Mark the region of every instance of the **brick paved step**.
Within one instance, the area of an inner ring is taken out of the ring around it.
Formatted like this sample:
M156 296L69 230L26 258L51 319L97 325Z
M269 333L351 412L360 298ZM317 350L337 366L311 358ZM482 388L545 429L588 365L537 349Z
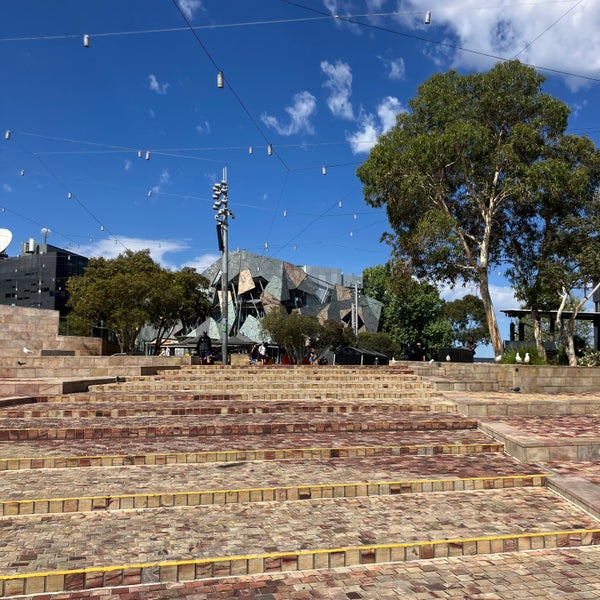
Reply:
M597 521L544 488L511 489L298 501L282 503L270 502L165 509L91 512L74 515L36 515L1 519L3 543L0 549L0 580L3 596L95 587L211 578L224 575L344 567L360 564L538 549L553 549L597 544L600 540L600 529Z
M588 546L579 548L522 552L379 564L314 571L262 574L191 581L132 585L67 593L63 592L29 596L29 600L148 600L233 600L231 598L305 600L321 600L328 598L347 600L372 600L376 599L417 600L444 598L479 600L519 600L529 598L547 599L566 598L573 600L595 599L600 585L600 547Z
M140 508L149 508L272 501L285 501L348 497L541 486L550 474L535 466L524 465L501 453L480 455L414 456L331 459L228 462L219 464L133 466L126 469L86 468L76 473L71 470L49 469L7 472L3 474L0 495L0 516Z
M444 430L474 429L478 427L476 420L446 413L431 413L416 412L410 416L373 413L364 416L333 414L263 414L241 415L198 415L170 417L138 417L79 419L75 425L69 419L47 418L41 425L37 419L18 419L0 418L0 441L29 441L37 439L78 439L109 438L202 436L213 435L262 435L280 433L343 432L376 431Z
M386 414L400 413L410 411L420 411L455 412L455 405L450 402L440 402L433 408L431 404L413 403L370 403L321 402L269 402L265 403L242 401L219 401L170 399L165 397L160 401L147 401L142 404L138 401L124 402L122 398L117 403L105 397L101 400L80 396L75 403L67 398L59 402L47 402L0 408L0 418L18 419L75 418L148 416L229 415L264 413L294 413L367 414L376 412Z
M496 439L505 444L510 454L523 461L559 461L596 460L600 458L600 431L598 427L600 414L585 414L575 415L568 415L517 417L495 417L490 420L481 421L480 427Z
M163 438L75 439L57 440L41 439L30 441L0 442L0 471L22 469L76 468L80 467L181 464L236 462L250 460L310 459L418 455L436 455L501 452L504 446L476 429L445 431L394 431L292 434L272 434L268 436L210 436Z

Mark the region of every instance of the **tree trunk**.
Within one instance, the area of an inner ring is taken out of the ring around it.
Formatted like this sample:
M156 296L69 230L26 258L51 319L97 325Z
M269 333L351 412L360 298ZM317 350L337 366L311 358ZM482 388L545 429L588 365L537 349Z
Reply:
M503 352L503 346L493 304L489 290L489 283L487 270L480 270L479 279L480 296L483 303L491 342L494 352L495 357L501 356Z
M532 312L533 326L534 338L536 346L539 356L545 360L546 357L545 348L543 344L542 334L541 319L539 313L536 309L532 309L531 314Z

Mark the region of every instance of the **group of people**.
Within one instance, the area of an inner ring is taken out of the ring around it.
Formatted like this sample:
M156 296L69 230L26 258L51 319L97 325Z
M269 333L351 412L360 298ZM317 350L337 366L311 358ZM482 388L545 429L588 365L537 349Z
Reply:
M256 343L252 345L249 355L249 359L251 363L259 363L264 365L268 364L269 360L269 347L267 342L263 341L260 345Z

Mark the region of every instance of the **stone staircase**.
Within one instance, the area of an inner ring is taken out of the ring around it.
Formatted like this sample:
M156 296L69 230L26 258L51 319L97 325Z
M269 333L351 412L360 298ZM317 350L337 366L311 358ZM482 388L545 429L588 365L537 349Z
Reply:
M323 598L333 579L356 575L331 598L414 597L403 587L416 569L434 570L443 561L486 561L487 572L494 572L488 557L515 552L517 562L584 547L590 551L600 542L600 522L550 489L553 480L560 479L558 466L523 462L507 455L497 427L485 420L456 411L456 404L408 367L197 367L185 366L145 377L138 374L75 394L47 394L0 408L0 593L2 597L28 596L40 599L133 598ZM441 577L432 591L451 585ZM368 587L375 580L388 591Z

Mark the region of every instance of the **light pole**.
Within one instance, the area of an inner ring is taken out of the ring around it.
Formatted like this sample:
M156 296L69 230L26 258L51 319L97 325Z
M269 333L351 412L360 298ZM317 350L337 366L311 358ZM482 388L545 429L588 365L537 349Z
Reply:
M228 209L228 195L227 172L226 168L223 168L223 174L221 182L213 185L213 199L215 202L213 205L213 210L217 211L215 218L217 222L217 235L219 247L222 253L222 281L221 285L222 289L222 359L223 366L228 364L228 217L235 218L234 214Z

